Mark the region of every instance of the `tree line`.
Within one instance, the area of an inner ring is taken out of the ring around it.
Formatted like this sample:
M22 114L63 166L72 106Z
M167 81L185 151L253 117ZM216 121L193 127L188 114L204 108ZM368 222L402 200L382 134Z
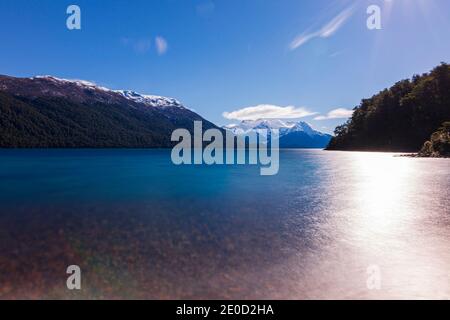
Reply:
M368 99L363 99L360 104L354 110L353 116L344 124L336 128L335 135L328 145L327 150L391 151L414 152L420 151L425 142L429 140L431 135L439 129L445 121L450 121L450 64L442 63L430 72L420 75L416 75L411 79L400 81L390 88L382 91Z

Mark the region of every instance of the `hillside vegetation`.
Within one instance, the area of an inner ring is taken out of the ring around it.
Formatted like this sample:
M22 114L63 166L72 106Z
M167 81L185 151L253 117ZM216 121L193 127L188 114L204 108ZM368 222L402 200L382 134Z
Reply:
M171 140L171 133L178 128L185 128L192 132L195 121L202 121L205 129L217 127L188 109L175 104L162 107L149 105L131 100L118 93L101 89L53 79L23 79L8 77L0 77L0 148L166 148L175 145Z
M430 140L426 142L419 153L419 156L424 157L450 157L450 122L445 122L439 130L432 134Z
M408 151L417 152L437 129L445 122L450 120L450 65L443 63L429 73L414 76L411 80L400 81L390 88L382 91L371 98L362 100L361 104L355 108L354 114L348 122L336 128L334 137L326 149L331 150L389 151Z
M46 148L50 147L79 148L118 148L122 147L139 148L159 148L172 146L171 133L178 128L186 128L192 132L194 120L203 121L205 128L211 128L215 126L189 110L182 110L178 108L159 110L155 108L132 108L123 105L95 102L91 104L76 102L58 98L46 98L30 99L14 97L0 92L0 147L17 148Z

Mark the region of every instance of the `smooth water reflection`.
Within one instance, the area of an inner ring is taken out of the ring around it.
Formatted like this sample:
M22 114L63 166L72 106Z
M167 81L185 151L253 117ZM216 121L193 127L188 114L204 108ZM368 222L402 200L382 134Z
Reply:
M167 151L117 150L61 151L0 151L0 298L209 298L262 299L347 298L450 298L450 161L446 159L415 159L379 153L347 153L312 150L290 150L282 152L279 176L261 178L258 167L235 166L203 167L174 167ZM83 269L83 291L75 293L65 290L65 266L78 263ZM367 285L370 265L380 269L380 290L370 290Z

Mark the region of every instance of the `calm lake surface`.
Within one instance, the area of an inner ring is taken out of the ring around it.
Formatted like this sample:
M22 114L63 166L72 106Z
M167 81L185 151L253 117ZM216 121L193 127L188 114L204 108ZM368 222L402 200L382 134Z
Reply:
M279 175L260 177L258 166L173 166L170 159L170 150L0 150L0 298L50 298L227 299L385 298L390 299L415 298L450 299L450 160L406 158L384 153L350 153L315 150L285 150L281 154ZM75 264L82 269L82 291L73 292L66 289L66 267Z

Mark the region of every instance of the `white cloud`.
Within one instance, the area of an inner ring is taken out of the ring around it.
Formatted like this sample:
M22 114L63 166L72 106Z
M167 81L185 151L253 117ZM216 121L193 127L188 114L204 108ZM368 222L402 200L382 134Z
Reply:
M336 33L353 13L353 8L347 8L347 9L343 11L320 30L320 37L325 38L329 37Z
M305 44L309 41L317 37L327 38L335 34L344 24L352 15L354 11L353 7L351 7L346 9L321 28L322 29L312 32L305 32L297 37L290 43L289 48L292 50L294 50Z
M289 47L292 50L294 50L298 48L306 43L310 40L316 37L317 37L317 33L304 33L299 36L292 41Z
M224 112L223 115L226 119L235 120L247 120L270 119L286 119L301 118L317 114L302 107L297 108L293 106L288 106L284 107L273 105L263 104L258 106L248 107L230 112Z
M167 52L168 48L168 44L166 39L160 36L157 36L155 40L156 48L159 55L163 55Z
M339 108L337 109L331 110L331 111L326 114L328 115L323 116L319 116L314 118L314 120L319 120L317 121L324 120L337 119L350 118L352 115L354 111L352 110L347 109L343 108Z

